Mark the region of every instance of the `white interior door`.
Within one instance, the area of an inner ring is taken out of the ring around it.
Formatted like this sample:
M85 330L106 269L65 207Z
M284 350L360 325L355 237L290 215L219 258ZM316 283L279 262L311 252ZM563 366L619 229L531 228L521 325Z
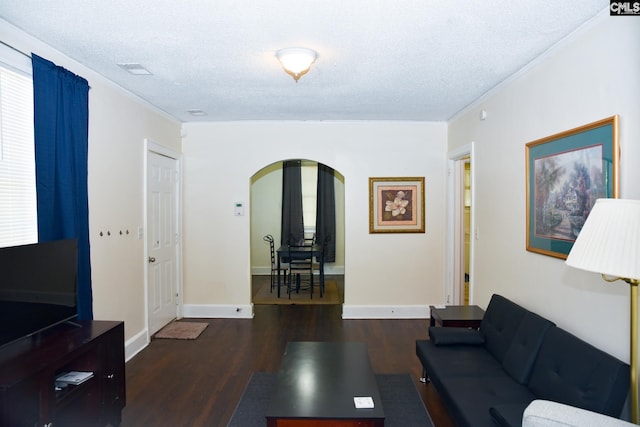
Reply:
M179 184L178 161L149 150L147 160L147 251L148 257L147 294L149 334L153 334L177 317L178 309L178 246L179 242L178 229L178 194Z
M473 182L473 156L474 146L473 141L471 144L464 146L453 152L449 152L448 207L447 242L447 280L445 304L462 305L465 300L465 274L469 274L469 303L473 305L473 255L474 245L473 230L475 230L473 210L474 189ZM470 167L469 178L469 194L465 194L466 187L465 182L465 166L468 162ZM467 204L466 198L469 205L468 209L464 206Z

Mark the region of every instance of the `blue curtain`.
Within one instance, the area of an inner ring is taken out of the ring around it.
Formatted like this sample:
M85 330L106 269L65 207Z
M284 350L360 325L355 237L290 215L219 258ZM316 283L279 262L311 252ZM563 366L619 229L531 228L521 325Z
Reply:
M34 96L34 123L38 234L40 242L74 238L78 240L78 276L77 280L78 300L78 319L89 320L93 319L88 216L87 167L88 157L88 98L89 86L86 80L32 53Z

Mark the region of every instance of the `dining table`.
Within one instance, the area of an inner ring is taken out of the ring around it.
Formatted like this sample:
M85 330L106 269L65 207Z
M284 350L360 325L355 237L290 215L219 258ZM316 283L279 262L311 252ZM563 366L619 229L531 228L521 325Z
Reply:
M303 260L315 258L319 266L319 273L321 297L324 289L324 256L323 245L315 244L295 245L282 244L277 250L277 296L280 297L281 273L281 263L287 263L291 259Z

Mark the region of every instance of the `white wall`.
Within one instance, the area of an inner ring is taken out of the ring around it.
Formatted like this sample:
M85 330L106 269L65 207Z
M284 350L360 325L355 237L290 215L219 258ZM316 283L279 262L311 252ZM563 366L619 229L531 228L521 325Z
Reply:
M234 202L249 202L251 176L268 164L288 158L315 159L340 171L345 176L345 312L347 316L392 317L427 315L427 305L444 303L445 191L446 152L475 141L475 216L480 238L475 243L474 278L474 301L485 307L492 293L498 292L554 320L563 327L624 360L628 360L628 290L625 284L605 284L597 275L570 269L561 260L525 251L525 192L524 147L527 142L615 114L620 114L621 176L621 197L640 199L640 79L639 22L635 19L601 16L592 24L449 123L351 122L278 122L198 123L184 125L184 215L183 219L184 299L186 306L208 314L250 317L250 217L233 217ZM125 320L127 342L143 341L145 330L143 240L138 240L135 231L143 222L144 138L180 152L180 125L79 64L1 21L0 39L24 51L32 51L87 78L90 84L89 193L95 318ZM426 176L426 234L368 234L368 178L374 176ZM487 121L477 120L480 108L488 110ZM104 230L113 232L110 238L98 237ZM120 237L119 230L131 232Z
M250 193L250 203L248 207L250 209L251 239L250 247L251 253L251 274L270 274L270 267L269 244L263 240L263 235L270 234L274 237L276 248L280 242L282 185L282 163L274 163L257 172L252 178Z
M449 151L475 140L475 217L480 237L475 243L474 276L474 302L485 307L493 293L499 293L551 319L564 328L625 361L629 360L629 291L626 283L607 284L596 274L579 271L566 266L562 260L526 251L525 143L614 115L620 115L621 178L620 185L622 198L640 199L640 78L640 48L640 21L601 15L519 75L452 121L449 128ZM482 108L488 112L486 121L479 121L479 112Z
M444 300L444 244L446 123L390 122L236 122L232 123L195 123L183 125L186 136L183 140L184 170L184 289L185 313L214 316L250 316L250 217L233 217L234 202L249 203L250 177L262 168L275 162L291 158L314 159L343 173L345 185L345 317L399 317L426 316L428 304L441 304ZM426 176L426 234L369 234L369 212L368 178L376 176Z
M0 20L0 39L25 53L33 52L87 79L91 88L89 94L89 149L88 168L89 214L94 316L95 320L123 320L125 324L125 339L137 350L146 343L146 324L144 278L144 240L137 239L137 228L143 224L144 179L144 139L149 138L180 153L180 124L129 93L116 86L99 75L4 22Z

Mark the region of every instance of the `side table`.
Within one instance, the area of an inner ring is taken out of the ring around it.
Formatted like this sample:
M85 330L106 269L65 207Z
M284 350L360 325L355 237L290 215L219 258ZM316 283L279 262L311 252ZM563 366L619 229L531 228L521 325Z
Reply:
M437 308L434 306L430 306L430 326L438 326L471 328L478 329L485 312L485 311L476 305L470 305L468 306L446 306L443 308Z

